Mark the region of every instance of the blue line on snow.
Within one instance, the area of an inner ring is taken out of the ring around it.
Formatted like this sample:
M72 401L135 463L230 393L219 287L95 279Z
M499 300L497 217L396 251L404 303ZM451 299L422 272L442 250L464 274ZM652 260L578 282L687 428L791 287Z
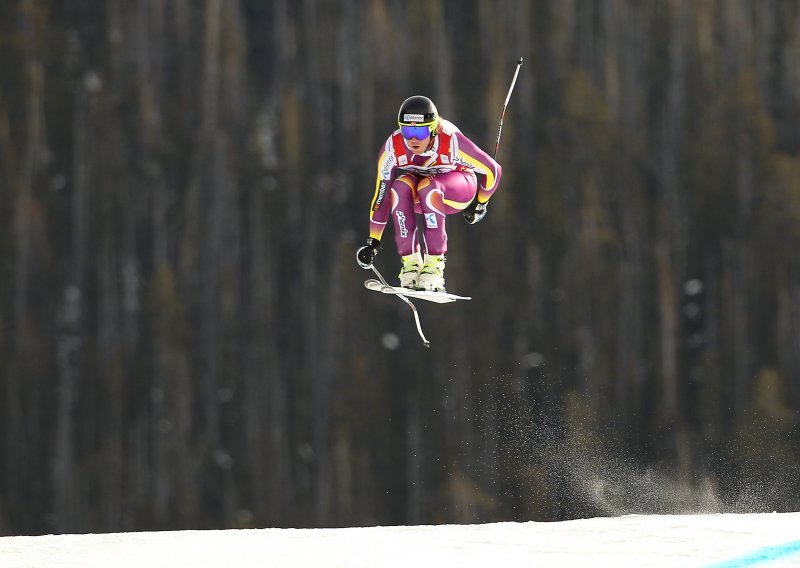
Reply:
M764 563L782 559L800 553L800 540L792 542L762 548L744 556L709 566L708 568L734 568L754 566Z

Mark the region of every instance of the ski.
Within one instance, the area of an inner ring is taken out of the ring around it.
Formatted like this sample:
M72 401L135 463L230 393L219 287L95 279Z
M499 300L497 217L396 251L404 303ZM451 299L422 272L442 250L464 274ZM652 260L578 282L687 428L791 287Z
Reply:
M472 298L444 292L422 291L386 285L379 281L374 279L369 279L364 284L367 289L380 292L387 294L394 294L416 299L420 299L436 303L449 303L461 300L469 300Z

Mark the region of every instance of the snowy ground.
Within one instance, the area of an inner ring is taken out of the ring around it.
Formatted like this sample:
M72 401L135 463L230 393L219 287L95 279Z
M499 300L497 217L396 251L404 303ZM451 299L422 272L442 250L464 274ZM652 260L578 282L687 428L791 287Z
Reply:
M653 566L668 567L800 566L800 513L773 514L639 515L548 523L497 523L493 524L323 529L273 529L134 533L0 538L0 565L4 568L51 568L272 567L404 567L412 566L503 567Z

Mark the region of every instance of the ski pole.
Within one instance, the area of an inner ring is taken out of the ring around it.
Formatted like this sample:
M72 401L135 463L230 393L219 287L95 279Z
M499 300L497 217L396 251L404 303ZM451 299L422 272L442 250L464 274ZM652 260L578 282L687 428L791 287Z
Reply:
M426 348L430 348L430 342L426 338L422 330L417 310L414 304L405 296L399 293L395 295L404 301L412 310L414 316L417 329L420 336L421 337ZM384 286L389 286L389 285L374 265L374 262L370 267Z
M494 154L494 158L496 159L502 130L504 115L517 79L523 60L521 56L517 63L516 71L515 72L503 106L498 129Z

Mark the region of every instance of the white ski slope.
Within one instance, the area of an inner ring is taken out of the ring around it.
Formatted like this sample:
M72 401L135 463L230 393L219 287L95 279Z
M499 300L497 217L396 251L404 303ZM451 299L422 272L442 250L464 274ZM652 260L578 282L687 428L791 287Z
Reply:
M451 566L462 567L576 567L580 566L669 567L800 566L800 513L765 514L635 515L544 523L540 522L326 529L267 529L6 537L0 538L0 566L4 568L63 568L260 567L368 567Z

